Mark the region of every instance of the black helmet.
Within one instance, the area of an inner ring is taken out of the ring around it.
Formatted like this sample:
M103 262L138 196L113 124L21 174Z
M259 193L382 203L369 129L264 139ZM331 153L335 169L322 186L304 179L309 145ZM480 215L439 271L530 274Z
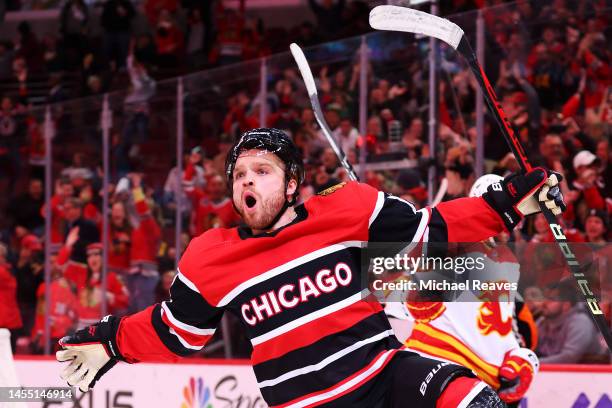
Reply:
M233 173L237 159L242 152L246 150L255 149L265 150L276 155L285 163L285 185L287 188L288 181L295 178L298 187L292 198L292 202L288 205L292 205L296 202L299 192L299 187L304 179L304 167L302 154L285 132L274 128L257 128L245 132L237 142L232 147L228 153L225 164L226 174L228 185L231 191L233 183Z

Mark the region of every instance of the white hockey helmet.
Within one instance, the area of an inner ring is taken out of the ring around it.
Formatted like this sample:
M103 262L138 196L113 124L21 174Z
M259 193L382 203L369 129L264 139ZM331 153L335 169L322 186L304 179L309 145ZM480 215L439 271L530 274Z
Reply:
M469 197L479 197L486 192L488 187L492 184L503 180L503 177L495 174L485 174L477 179L472 186L469 192Z

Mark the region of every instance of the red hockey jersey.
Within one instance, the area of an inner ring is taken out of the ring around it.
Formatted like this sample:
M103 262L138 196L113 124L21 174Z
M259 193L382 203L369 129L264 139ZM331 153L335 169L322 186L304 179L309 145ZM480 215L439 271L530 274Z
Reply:
M201 349L211 337L225 311L237 316L253 346L251 360L262 395L270 406L284 407L331 406L371 407L380 397L380 373L400 347L379 302L363 298L360 259L368 242L400 242L421 241L425 237L437 241L477 241L496 234L504 228L502 220L481 198L467 198L446 202L433 209L416 210L410 203L376 190L368 185L351 182L333 187L295 208L298 216L292 223L271 233L254 236L247 229L213 229L192 240L179 264L179 271L170 290L171 299L122 320L117 337L120 352L129 361L172 361Z

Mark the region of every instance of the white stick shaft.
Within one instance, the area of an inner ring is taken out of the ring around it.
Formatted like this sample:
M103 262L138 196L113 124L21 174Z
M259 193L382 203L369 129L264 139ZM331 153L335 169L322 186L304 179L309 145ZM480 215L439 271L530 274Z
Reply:
M345 155L339 147L333 137L331 130L325 120L318 98L315 81L308 63L302 50L297 44L293 43L290 46L290 50L297 64L305 84L312 106L315 118L328 142L337 156L342 166L346 169L351 180L358 180L357 176L351 165L348 162Z
M441 202L443 198L447 191L448 185L448 180L447 178L443 178L441 182L437 193L433 200L432 199L431 207L434 207Z

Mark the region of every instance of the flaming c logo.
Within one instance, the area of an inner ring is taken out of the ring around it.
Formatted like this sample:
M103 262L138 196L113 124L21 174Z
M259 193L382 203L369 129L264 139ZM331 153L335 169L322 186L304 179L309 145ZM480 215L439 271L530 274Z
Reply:
M483 335L488 335L493 332L497 332L502 336L508 335L512 329L512 317L508 316L504 319L502 315L502 311L500 305L500 298L508 299L509 295L508 291L486 291L480 296L484 301L479 308L479 313L477 319L478 328Z

